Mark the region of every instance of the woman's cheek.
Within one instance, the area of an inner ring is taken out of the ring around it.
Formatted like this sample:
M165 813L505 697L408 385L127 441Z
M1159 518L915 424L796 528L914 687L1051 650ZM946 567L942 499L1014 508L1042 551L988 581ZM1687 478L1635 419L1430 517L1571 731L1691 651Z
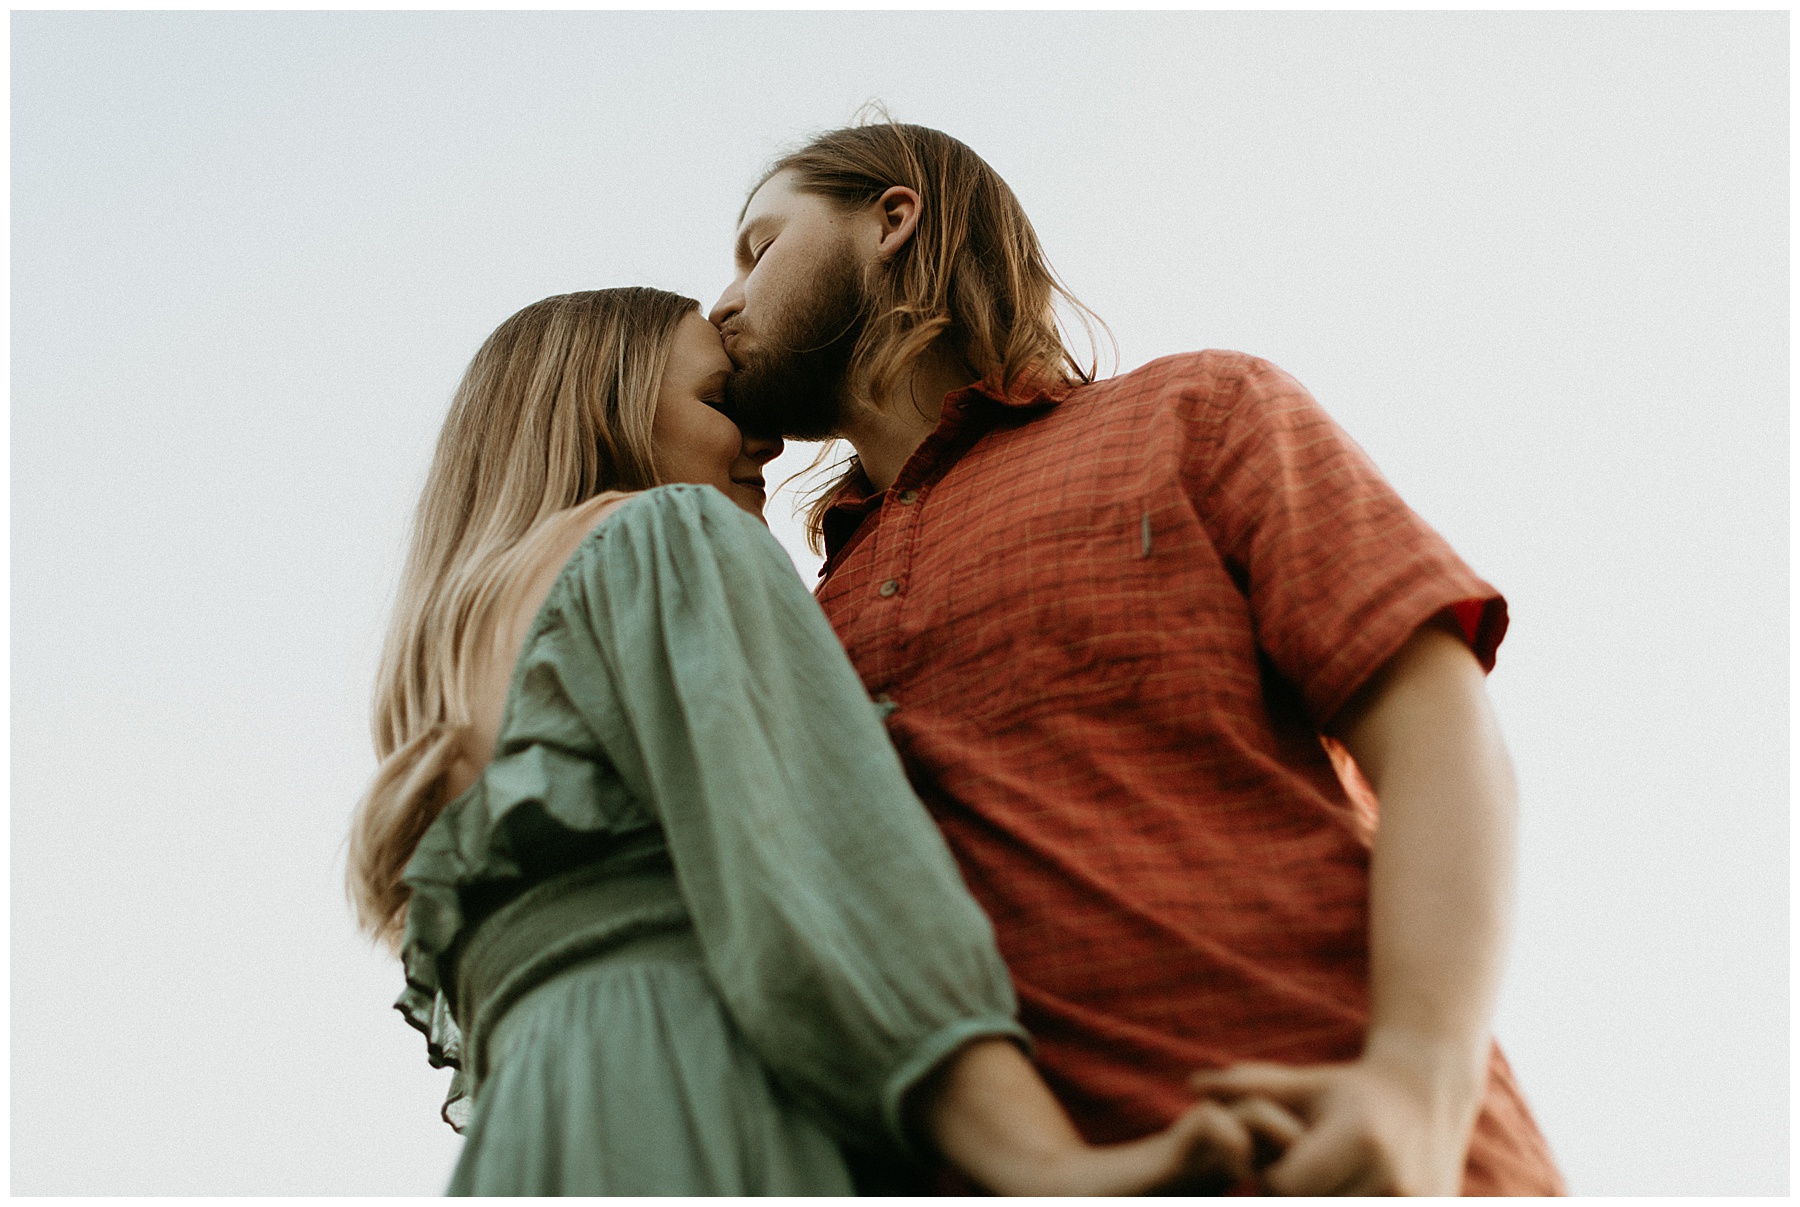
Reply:
M743 448L743 437L737 426L724 416L718 415L717 456L729 475L729 471L735 462Z

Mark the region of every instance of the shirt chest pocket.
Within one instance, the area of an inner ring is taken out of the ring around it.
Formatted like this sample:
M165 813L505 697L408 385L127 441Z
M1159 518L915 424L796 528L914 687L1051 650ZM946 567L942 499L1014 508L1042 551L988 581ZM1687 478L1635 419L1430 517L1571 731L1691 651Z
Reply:
M1156 509L1133 499L1093 507L1067 508L1028 516L1011 523L981 525L965 534L921 542L926 552L915 565L915 586L903 626L906 649L916 672L931 677L954 675L971 698L1005 700L1010 708L1068 704L1097 694L1112 698L1128 692L1156 667L1169 634L1158 620L1157 594L1170 567L1158 564Z

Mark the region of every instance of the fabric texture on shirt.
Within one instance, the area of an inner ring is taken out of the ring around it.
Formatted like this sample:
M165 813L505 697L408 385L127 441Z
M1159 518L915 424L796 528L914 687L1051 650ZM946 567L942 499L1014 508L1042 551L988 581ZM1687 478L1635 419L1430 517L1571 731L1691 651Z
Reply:
M1252 1059L1296 1063L1354 1059L1368 1021L1368 868L1374 816L1348 795L1319 731L1421 624L1447 610L1487 669L1508 623L1504 600L1391 490L1370 461L1290 375L1254 357L1216 351L1163 358L1129 374L1085 386L970 387L947 397L942 420L885 493L843 490L825 521L828 557L818 597L870 692L897 705L888 726L914 785L941 826L976 897L992 918L1045 1074L1091 1141L1123 1140L1164 1125L1191 1102L1186 1073ZM1469 1193L1556 1193L1562 1183L1497 1048L1465 1176Z

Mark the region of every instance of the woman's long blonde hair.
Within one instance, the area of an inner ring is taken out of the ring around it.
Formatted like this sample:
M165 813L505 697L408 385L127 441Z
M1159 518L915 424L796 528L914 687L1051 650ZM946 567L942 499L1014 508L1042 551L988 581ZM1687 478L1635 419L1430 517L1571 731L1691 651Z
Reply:
M650 444L656 396L676 328L699 303L669 292L639 287L572 293L538 301L508 318L477 351L453 399L414 518L411 540L376 682L372 726L379 767L353 818L345 878L361 927L393 947L404 929L408 894L399 877L426 829L446 805L447 778L471 719L470 676L494 635L498 603L529 552L526 535L549 516L611 490L640 490L658 484Z

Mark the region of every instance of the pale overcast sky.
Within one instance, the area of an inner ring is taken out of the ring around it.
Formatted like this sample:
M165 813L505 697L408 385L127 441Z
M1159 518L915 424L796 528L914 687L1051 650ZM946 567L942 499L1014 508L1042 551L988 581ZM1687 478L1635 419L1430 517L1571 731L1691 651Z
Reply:
M1784 1193L1788 1184L1787 14L1783 13L15 13L12 17L12 1190L27 1194L437 1194L460 1144L435 1115L446 1080L390 1006L400 971L355 935L340 889L345 820L373 765L365 722L369 685L408 517L450 390L485 333L522 304L562 291L646 282L712 301L726 282L732 222L747 186L776 151L874 99L971 143L1011 182L1068 284L1113 326L1123 369L1173 351L1228 346L1273 359L1310 387L1419 511L1509 598L1514 622L1491 681L1524 788L1518 925L1496 1029L1574 1190L1587 1193ZM780 497L771 518L797 551Z

